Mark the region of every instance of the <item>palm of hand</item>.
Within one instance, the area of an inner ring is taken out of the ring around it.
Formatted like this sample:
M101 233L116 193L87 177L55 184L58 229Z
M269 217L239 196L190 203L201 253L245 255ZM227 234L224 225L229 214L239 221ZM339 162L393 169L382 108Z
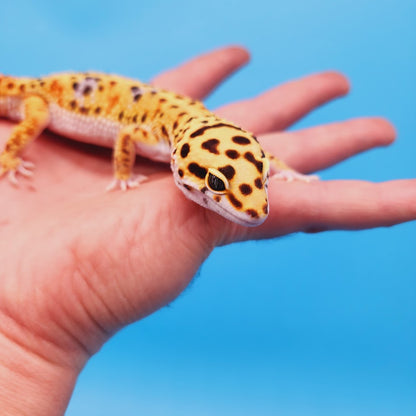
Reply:
M272 237L298 231L313 231L337 228L364 228L391 224L416 218L415 194L413 181L399 181L378 185L349 181L306 184L273 181L270 185L270 217L263 226L251 229L232 224L186 199L175 186L168 167L141 159L137 170L151 177L136 190L117 194L103 192L112 175L110 151L44 136L31 146L25 156L37 165L33 188L23 179L18 190L5 181L0 183L4 203L0 219L4 275L1 280L0 311L14 325L8 326L9 336L19 343L26 344L28 331L36 338L48 341L48 348L35 352L55 361L80 366L116 330L127 323L151 313L171 300L187 285L201 263L215 246L245 239ZM333 164L360 151L390 143L394 138L394 130L386 121L379 119L362 119L291 133L277 133L317 106L347 92L347 82L340 74L324 73L286 84L249 101L233 104L218 110L224 116L259 135L264 146L301 172L308 173ZM202 57L157 78L154 83L201 99L222 79L246 61L248 55L240 49L228 48ZM0 138L6 139L11 126L5 122L0 127ZM270 104L286 103L283 113ZM379 209L381 202L385 207L382 213Z

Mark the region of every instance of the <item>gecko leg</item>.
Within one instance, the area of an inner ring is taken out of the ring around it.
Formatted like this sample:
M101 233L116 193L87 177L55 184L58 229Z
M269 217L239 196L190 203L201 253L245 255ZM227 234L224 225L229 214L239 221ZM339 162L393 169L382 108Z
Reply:
M136 155L136 142L146 142L151 135L151 133L145 129L139 126L128 126L120 131L115 143L113 154L114 178L112 182L107 186L106 191L109 191L118 188L124 191L131 188L135 188L139 186L139 184L148 178L144 175L132 176L132 170Z
M30 170L34 168L34 164L23 160L19 155L26 148L28 144L40 135L47 125L49 120L48 104L41 98L37 96L30 96L23 100L24 119L13 129L9 138L6 143L3 151L0 155L0 176L6 174L10 182L14 185L18 186L17 174L28 177L34 173Z
M296 180L298 181L309 182L320 179L317 175L308 175L302 174L291 168L285 163L271 154L266 151L266 155L270 163L270 167L271 177L274 178L282 179L289 182Z

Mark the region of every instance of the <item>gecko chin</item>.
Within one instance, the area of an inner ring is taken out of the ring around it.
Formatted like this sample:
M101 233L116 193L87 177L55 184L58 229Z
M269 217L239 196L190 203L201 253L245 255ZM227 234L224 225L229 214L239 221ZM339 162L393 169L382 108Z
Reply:
M248 227L260 226L266 219L268 215L264 213L258 214L253 210L248 210L248 212L236 210L228 201L226 197L223 196L218 202L213 199L214 195L208 195L207 193L203 193L198 189L188 185L184 187L184 184L177 183L178 187L180 188L187 198L204 207L205 208L215 212L221 216L237 224Z

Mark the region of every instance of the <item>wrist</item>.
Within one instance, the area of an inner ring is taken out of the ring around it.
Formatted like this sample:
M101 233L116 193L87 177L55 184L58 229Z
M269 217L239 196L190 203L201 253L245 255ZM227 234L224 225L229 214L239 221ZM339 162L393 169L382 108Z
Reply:
M18 416L22 415L41 416L54 416L63 415L73 390L78 373L76 369L56 364L15 342L0 332L0 404L1 414L5 416Z

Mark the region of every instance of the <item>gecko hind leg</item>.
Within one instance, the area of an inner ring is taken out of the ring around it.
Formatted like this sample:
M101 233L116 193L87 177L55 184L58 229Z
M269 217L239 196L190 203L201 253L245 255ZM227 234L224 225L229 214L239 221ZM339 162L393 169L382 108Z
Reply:
M8 179L13 185L18 186L18 181L17 174L27 177L33 176L32 170L35 164L24 160L20 156L21 152L25 149L30 142L37 138L47 125L49 121L49 113L47 103L41 98L37 96L29 96L23 100L24 119L13 129L11 134L5 145L4 149L0 155L0 177L7 174Z
M315 175L307 175L300 173L295 170L291 168L285 163L271 154L267 152L266 155L270 163L271 178L275 178L284 180L288 182L295 181L310 182L314 181L319 180L319 176Z

